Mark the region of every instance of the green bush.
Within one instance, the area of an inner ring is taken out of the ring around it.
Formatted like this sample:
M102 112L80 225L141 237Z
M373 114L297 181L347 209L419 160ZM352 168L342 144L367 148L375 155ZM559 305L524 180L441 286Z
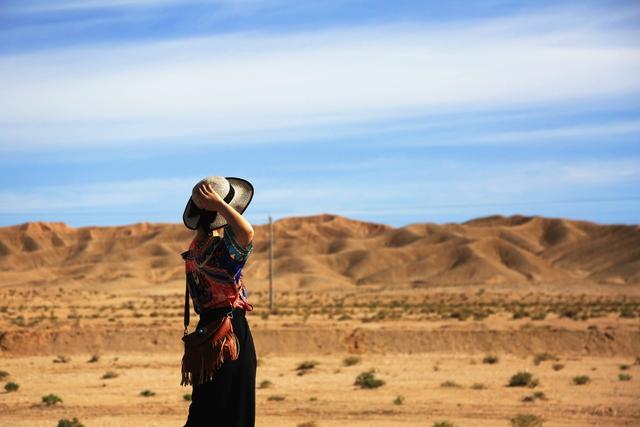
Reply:
M273 384L271 381L267 380L263 380L259 385L258 388L262 389L269 388L273 386Z
M499 359L498 356L494 355L487 355L483 358L482 362L486 364L493 364L497 363Z
M371 370L364 372L360 373L355 380L354 385L358 385L360 388L367 389L371 389L379 387L385 384L385 380L375 378L374 374L375 370L371 368Z
M547 400L547 398L544 392L540 391L536 391L538 392L534 392L533 396L537 399L543 400Z
M531 319L534 320L544 320L546 317L547 314L548 313L540 311L542 312L537 312L531 315Z
M432 427L456 427L455 424L452 423L448 421L437 421L433 423Z
M279 395L272 395L268 397L268 401L281 401L285 400L285 396Z
M450 313L449 317L452 318L456 318L460 321L464 321L472 315L472 313L469 309L465 308L461 308Z
M9 372L1 370L0 371L0 380L3 380L10 376Z
M512 319L518 319L523 318L528 316L530 314L525 310L521 309L516 311L512 314Z
M628 306L625 306L621 308L619 315L619 317L624 318L635 318L636 314L632 307Z
M562 307L560 311L559 316L561 317L565 317L570 318L576 321L579 317L579 310L575 308L569 307Z
M519 414L514 417L510 419L511 425L513 427L541 427L543 424L543 420L539 417L535 415L531 414Z
M192 395L191 393L187 393L183 395L183 400L187 401L191 401L192 399Z
M583 375L581 376L575 376L573 379L573 383L576 385L583 385L588 383L591 381L589 376Z
M48 406L52 406L62 402L62 399L58 396L54 394L47 394L49 395L42 396L42 403Z
M59 355L52 361L55 363L67 363L71 361L71 358L67 356L63 355Z
M306 361L302 362L297 366L296 370L298 370L300 371L313 369L318 363L318 362L312 360L310 361Z
M312 360L310 361L305 361L299 364L297 368L295 369L298 371L296 375L301 376L310 372L318 363L318 362Z
M18 390L20 385L14 382L9 382L5 384L5 387L4 387L7 392L13 392Z
M628 381L632 379L631 375L624 373L620 373L618 376L619 380L622 381Z
M554 355L547 352L543 352L545 353L539 353L535 355L533 361L535 365L539 365L542 362L548 360L558 360L558 358Z
M462 387L459 384L453 381L449 380L446 381L441 383L440 386L443 387L455 387L457 388Z
M141 396L148 397L155 396L156 393L152 391L148 390L143 390L140 394Z
M84 425L80 423L78 419L75 416L72 420L64 419L59 420L57 427L84 427Z
M117 373L112 371L108 371L100 378L105 379L111 379L116 378L120 375Z
M528 372L521 371L516 374L512 376L509 382L508 387L516 387L529 386L534 382L533 375Z
M556 363L552 365L552 368L556 371L563 369L565 366L565 365L560 363Z
M488 317L490 313L485 311L475 311L474 310L473 315L474 320L480 320L484 319Z
M360 362L361 361L360 357L356 356L348 356L350 357L346 357L343 361L344 366L351 366L356 364Z
M546 396L543 391L538 391L534 393L532 394L534 395L529 395L525 396L522 400L526 402L532 402L536 400L536 399L543 400L547 400Z
M405 397L401 395L398 395L393 401L394 404L397 405L402 405L404 403Z

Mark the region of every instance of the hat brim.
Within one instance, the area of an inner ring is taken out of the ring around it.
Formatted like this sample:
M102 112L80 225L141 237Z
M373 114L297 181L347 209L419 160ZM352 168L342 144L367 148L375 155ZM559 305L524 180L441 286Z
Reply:
M252 199L254 194L254 189L251 183L245 179L234 177L225 177L233 187L235 192L233 199L228 204L241 214L246 210ZM190 196L183 214L183 221L186 227L192 230L196 230L203 210L196 205ZM210 230L214 230L224 226L228 223L222 215L216 215L214 220L209 226Z

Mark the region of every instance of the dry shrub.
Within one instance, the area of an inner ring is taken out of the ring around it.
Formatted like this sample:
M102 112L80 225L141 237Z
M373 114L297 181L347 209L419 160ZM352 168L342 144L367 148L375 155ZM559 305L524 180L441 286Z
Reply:
M285 400L285 396L279 395L270 395L267 400L270 401L281 401Z
M354 383L354 384L364 389L370 389L377 388L385 384L384 380L376 378L374 374L375 370L371 368L369 371L363 372L358 375Z
M57 427L84 427L84 425L80 423L80 422L77 417L75 417L71 420L65 419L60 419L58 422Z
M42 396L42 403L46 405L47 406L52 406L62 402L62 399L58 396L54 394L47 394L49 395Z
M516 416L510 419L511 425L513 427L541 427L543 424L543 419L533 414L517 414Z
M534 387L538 385L538 381L530 372L520 371L512 376L508 384L509 387L523 387L525 386Z
M344 366L351 366L356 364L360 362L361 361L360 357L356 356L350 356L343 359L343 362Z
M482 362L486 364L494 364L498 362L499 360L498 356L496 355L487 355L483 358Z
M575 376L572 381L576 385L583 385L588 383L591 381L590 377L585 375L580 375L582 376Z
M550 353L546 352L542 353L537 353L534 357L533 361L535 365L539 365L542 362L548 360L558 360L560 359L556 356Z
M441 387L452 387L459 388L462 386L457 383L453 381L449 380L446 381L440 384Z
M621 381L630 381L632 377L631 376L631 375L625 373L621 373L618 375L618 379Z

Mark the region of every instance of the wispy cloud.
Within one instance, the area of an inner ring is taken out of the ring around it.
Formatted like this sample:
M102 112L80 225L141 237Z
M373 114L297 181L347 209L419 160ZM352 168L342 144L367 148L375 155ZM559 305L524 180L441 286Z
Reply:
M258 3L262 3L266 0L73 0L41 1L25 0L4 6L7 12L24 14L86 10L91 10L111 8L154 7L161 7L171 5L206 4L212 4L226 6L248 5Z
M99 209L120 209L124 208L131 211L153 208L161 204L167 206L167 201L179 199L181 203L186 203L192 187L199 178L167 178L165 179L140 179L124 181L116 181L82 184L41 186L17 191L8 190L0 191L0 214L37 214L41 211L51 215L60 212L74 212L90 211L100 216Z
M535 128L513 131L498 131L490 129L484 129L478 130L473 128L473 135L463 129L457 129L456 133L450 130L442 135L438 134L436 138L420 139L413 141L401 141L394 143L398 146L408 147L427 146L458 146L481 145L500 145L535 142L541 145L552 144L562 141L571 140L583 142L605 138L618 138L629 135L634 136L640 134L640 120L628 120L626 121L617 121L595 124L581 124L570 126L539 125ZM374 145L384 145L384 141Z
M595 125L587 125L559 127L547 129L536 129L525 131L511 132L507 132L484 136L470 141L483 143L490 142L500 143L526 141L554 141L567 139L588 138L607 136L615 136L629 134L636 134L640 133L640 121L633 120L631 121L618 122Z
M628 28L602 29L604 19L614 20L618 16L583 15L569 31L550 11L548 23L541 16L504 18L479 24L454 23L433 27L403 24L367 26L354 29L335 29L282 35L249 33L142 43L126 46L103 46L0 57L0 78L3 82L3 95L0 100L0 144L5 150L17 144L23 147L107 146L130 141L179 138L219 137L237 132L277 131L327 126L383 118L403 117L410 114L449 111L470 108L485 109L572 101L581 102L602 97L640 92L640 47L628 41L637 39L637 31Z
M360 175L357 166L348 178L330 173L306 178L298 176L295 181L262 177L251 178L256 189L251 211L263 213L271 210L282 213L351 210L391 204L401 208L427 208L433 204L460 204L507 203L533 196L539 199L566 196L575 190L590 190L617 184L640 184L640 158L629 158L594 161L519 161L497 168L479 169L473 162L451 161L427 168L403 170L398 167L400 159L378 168L378 180L372 180ZM201 177L146 179L32 187L20 191L6 190L0 191L0 214L19 213L86 211L117 209L139 212L145 209L160 212L159 206L173 205L173 209L182 209L193 186Z

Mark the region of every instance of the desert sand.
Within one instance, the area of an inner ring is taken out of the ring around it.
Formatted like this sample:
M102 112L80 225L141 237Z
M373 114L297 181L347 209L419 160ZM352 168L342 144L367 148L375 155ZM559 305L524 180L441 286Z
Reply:
M268 311L268 225L255 225L254 248L243 274L254 310L247 314L258 352L257 426L430 426L445 419L457 426L509 426L511 417L529 413L544 419L544 426L640 426L640 227L636 225L605 225L584 221L533 216L485 217L459 224L412 224L399 228L326 214L308 217L285 218L274 223L275 310ZM59 419L76 417L86 426L176 426L185 423L190 388L179 386L184 269L180 255L193 235L180 224L138 224L125 226L73 228L61 223L29 223L0 229L0 372L0 385L18 383L18 391L0 391L0 426L56 426ZM367 390L354 384L359 374L370 371L385 384ZM508 386L514 373L529 372L534 380L527 386ZM41 397L53 393L63 401L47 406ZM586 375L585 384L574 383Z

